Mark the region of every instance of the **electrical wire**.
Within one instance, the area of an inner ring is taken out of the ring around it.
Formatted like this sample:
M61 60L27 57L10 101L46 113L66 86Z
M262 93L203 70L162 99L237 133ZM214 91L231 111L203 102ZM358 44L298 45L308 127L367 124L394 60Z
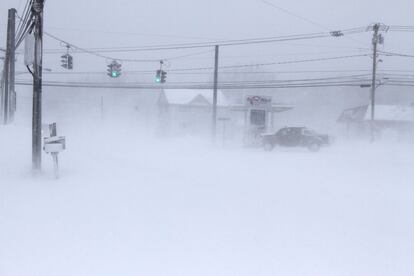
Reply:
M237 89L260 88L285 88L306 87L351 86L359 86L363 83L369 81L369 74L362 74L358 75L338 76L331 77L319 78L294 79L278 80L267 80L241 81L223 81L219 82L219 89ZM45 80L44 82L45 86L66 87L106 88L133 89L139 88L158 89L164 88L179 89L187 88L200 89L211 89L214 85L210 82L187 82L169 82L168 84L162 85L151 83L127 82L114 84L108 82L104 83L90 82L73 82L51 81ZM27 82L23 80L18 80L17 84L25 85Z
M312 70L290 71L221 71L220 74L223 75L235 74L236 75L254 75L261 74L259 75L268 74L315 74L328 73L361 72L371 72L371 70L363 69L351 69L347 70ZM48 75L101 75L106 74L106 72L100 71L85 71L73 72L67 71L59 72L55 72L43 72L43 74ZM211 72L173 72L169 72L169 74L176 75L211 75ZM135 71L131 70L132 71L123 71L124 74L133 74L137 73L142 74L149 74L153 75L154 71L138 71L140 70Z
M358 55L352 55L340 56L321 58L309 59L297 60L283 61L277 62L261 63L249 64L237 65L219 66L219 69L242 68L249 67L257 67L264 66L279 65L292 64L299 63L316 62L332 60L336 60L352 58L361 57L366 57L370 55L366 54L360 54ZM169 71L173 72L176 71L183 71L204 70L212 70L215 68L213 67L199 67L197 68L188 68L170 69Z
M122 59L109 56L103 55L97 52L82 48L60 38L47 32L44 32L45 35L58 41L70 46L72 49L76 49L83 52L108 60L115 60L127 62L159 62L159 59Z
M261 0L261 2L265 4L282 12L299 19L304 21L310 24L318 27L322 29L327 30L332 34L333 33L331 29L318 23L314 21L299 15L277 5L272 2L265 0ZM356 43L361 44L361 42L349 37L347 37L347 38ZM363 31L364 28L360 27L362 28L354 28L354 30ZM341 31L337 32L342 35L340 36L342 36L345 34Z
M52 27L48 26L48 29L58 30L62 30L78 32L95 33L107 34L122 35L138 36L151 37L165 37L183 39L201 40L199 39L208 40L215 40L212 38L201 37L189 36L178 35L164 34L155 34L130 32L120 31L113 31L94 29L86 29L72 28Z
M414 58L414 55L399 53L393 52L381 51L377 51L381 54L385 56L390 56L405 57Z
M226 69L243 68L256 67L276 65L280 65L300 63L317 62L344 59L362 57L366 57L370 55L366 54L359 54L361 55L356 55L338 56L321 58L311 59L293 60L276 62L266 63L245 64L241 65L235 65L219 66L219 69ZM196 74L200 73L205 74L210 74L208 73L196 72L201 71L213 70L215 67L194 67L192 68L173 68L168 70L168 72L179 74ZM87 74L102 74L106 72L100 72L45 72L45 74L57 74L55 75L64 74L78 74L82 75ZM143 74L148 73L154 74L154 70L139 70L137 71L127 71L124 73L139 73ZM246 73L242 71L238 72L221 71L220 74L232 74L236 73L241 74ZM328 72L335 72L333 70L325 71L316 71L298 71L302 73L313 72L325 73ZM347 72L342 70L337 70L336 72ZM293 73L288 71L283 71L286 73ZM258 72L250 72L253 73L258 74ZM367 71L366 69L362 71ZM270 71L266 73L271 73Z
M23 41L30 30L32 23L33 16L32 12L33 0L29 0L26 4L26 6L21 18L18 14L16 15L19 20L19 25L16 37L16 43L15 47L18 48Z
M103 55L98 52L82 48L66 41L55 36L50 34L50 33L45 32L45 36L46 35L60 42L70 46L71 48L99 57L104 58L108 60L114 60L126 62L146 62L151 63L156 62L160 62L160 60L165 61L174 60L203 54L212 52L212 50L205 51L193 53L188 54L184 55L170 57L157 59L133 59L117 58L104 55Z
M61 82L49 82L45 81L42 85L51 87L90 88L124 89L158 89L156 90L165 89L213 89L214 84L169 84L165 85L149 84L131 84L129 85L93 83ZM350 82L345 81L343 82L321 82L307 83L285 84L250 84L236 85L219 85L218 88L222 90L260 89L279 88L299 88L322 87L331 87L350 86L359 87L362 83L356 81ZM27 81L18 80L15 85L32 85L32 83Z
M294 35L280 36L266 37L247 39L229 40L215 41L211 42L189 43L174 44L154 45L131 47L120 47L98 48L91 48L87 49L85 48L77 49L83 51L96 53L125 52L152 51L171 50L176 50L196 48L207 48L217 46L230 46L254 44L271 43L278 42L313 39L320 38L332 37L331 33L323 32L315 33ZM362 28L354 28L341 31L345 34L354 34L364 32L366 31ZM49 36L59 41L64 41L55 36L48 34ZM56 53L56 50L47 50L46 53Z
M389 31L404 32L414 32L414 26L406 26L396 25L393 25L389 26Z
M213 89L213 83L189 83L183 82L171 83L162 85L150 83L135 83L123 84L80 82L69 82L45 81L43 86L58 87L97 88L128 89L193 89ZM359 79L355 80L331 81L303 81L288 83L264 82L238 83L233 83L219 84L218 88L222 90L247 89L264 89L277 88L281 89L296 88L328 87L360 87L365 81L369 81L369 79ZM388 86L414 86L414 81L407 81L389 80L381 85ZM32 85L31 81L17 80L16 85Z
M138 59L121 59L107 56L103 55L98 52L79 47L75 45L57 37L49 33L45 32L46 35L56 40L64 43L70 46L75 49L106 59L123 61L136 62L159 62L160 59L136 60ZM274 63L267 63L247 65L229 66L220 67L223 68L235 68L255 66L262 66L280 64L285 64L293 62L276 62ZM301 61L302 62L314 61L318 61L334 59L347 58L351 57L368 56L366 55L352 55L348 56L330 58L313 59ZM180 57L166 58L165 60L181 58L186 57L193 55L193 54L189 54L191 55L179 56ZM201 52L199 53L195 53L194 55L203 54L207 52ZM204 70L210 69L213 67L201 68ZM289 36L293 38L295 36ZM177 47L172 47L175 48Z
M28 6L29 8L29 2L30 4L32 0L27 0L22 13L22 15L24 18L27 12ZM21 26L22 26L24 20L19 20L18 27L17 25L16 37L20 36L19 35L19 31L21 30Z

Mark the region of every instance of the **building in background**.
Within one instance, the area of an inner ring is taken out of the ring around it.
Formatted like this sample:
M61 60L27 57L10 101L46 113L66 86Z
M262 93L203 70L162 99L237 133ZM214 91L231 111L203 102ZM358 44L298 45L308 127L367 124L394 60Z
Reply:
M257 95L247 95L244 97L244 101L243 105L239 106L236 105L231 108L235 111L241 111L244 115L244 132L243 139L245 145L256 145L261 143L261 134L274 131L275 114L282 112L287 111L293 108L293 106L289 105L274 103L271 96Z
M401 137L410 137L414 136L414 104L406 106L402 105L376 105L375 108L374 124L376 135L382 135L388 133L393 133ZM347 136L356 137L364 137L370 133L371 121L371 108L369 105L365 105L344 110L337 121L345 126L345 131Z
M158 100L159 120L159 132L168 135L207 135L211 133L212 119L213 90L171 89L166 89L161 92ZM271 97L265 96L246 96L243 103L233 101L225 95L222 91L218 91L217 106L217 127L218 135L222 136L223 140L230 139L244 138L248 140L252 137L264 132L273 131L273 124L275 120L275 113L286 111L292 109L293 105L288 105L273 103Z
M161 92L158 100L159 120L159 131L164 134L171 135L195 134L196 135L206 135L211 132L212 111L213 97L213 91L211 90L174 89L166 89ZM217 104L217 117L229 117L229 104L222 91L218 91Z

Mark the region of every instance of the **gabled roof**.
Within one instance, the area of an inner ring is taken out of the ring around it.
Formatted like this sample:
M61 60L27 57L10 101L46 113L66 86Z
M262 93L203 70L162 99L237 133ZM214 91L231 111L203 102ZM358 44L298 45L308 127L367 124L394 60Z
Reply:
M397 121L414 122L414 106L409 106L387 105L376 105L374 110L375 112L375 120L382 121ZM369 106L365 115L365 120L370 120L371 108L370 106Z
M375 120L378 121L408 122L414 122L414 106L412 105L407 106L399 105L375 105ZM359 107L353 108L345 110L343 112L338 120L339 122L362 121L367 121L371 119L371 106L361 106Z
M352 108L344 110L338 119L338 122L343 122L341 123L348 122L363 121L367 110L367 106L360 106L358 107Z
M163 93L168 104L185 105L196 105L200 106L207 105L205 106L212 105L213 101L213 90L207 90L185 89L164 89ZM217 96L217 102L218 106L229 106L228 102L222 91L218 91Z

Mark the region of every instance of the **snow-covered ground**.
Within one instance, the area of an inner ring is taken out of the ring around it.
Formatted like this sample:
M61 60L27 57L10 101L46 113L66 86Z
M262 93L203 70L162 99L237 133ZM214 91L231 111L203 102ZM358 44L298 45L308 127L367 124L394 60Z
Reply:
M0 276L111 276L115 275L176 276L232 276L272 275L362 276L403 275L410 276L414 274L414 145L354 143L338 143L315 154L301 149L286 149L269 152L253 149L211 147L209 142L192 139L158 139L125 130L66 130L68 148L61 156L61 179L53 179L51 157L43 155L43 174L32 179L30 172L30 129L0 126Z

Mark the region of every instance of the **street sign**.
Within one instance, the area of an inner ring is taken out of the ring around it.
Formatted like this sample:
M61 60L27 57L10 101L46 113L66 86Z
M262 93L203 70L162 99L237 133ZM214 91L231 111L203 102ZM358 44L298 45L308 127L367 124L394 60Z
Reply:
M51 143L47 144L44 144L44 151L47 153L58 153L64 150L64 145L61 143Z
M50 137L45 137L44 140L44 145L43 149L44 151L52 156L54 165L55 178L59 178L59 171L58 154L64 150L66 149L66 140L64 136L57 136L57 132L56 123L54 123L49 125Z
M272 97L268 96L247 96L245 100L245 103L248 108L255 108L270 109L272 105Z

